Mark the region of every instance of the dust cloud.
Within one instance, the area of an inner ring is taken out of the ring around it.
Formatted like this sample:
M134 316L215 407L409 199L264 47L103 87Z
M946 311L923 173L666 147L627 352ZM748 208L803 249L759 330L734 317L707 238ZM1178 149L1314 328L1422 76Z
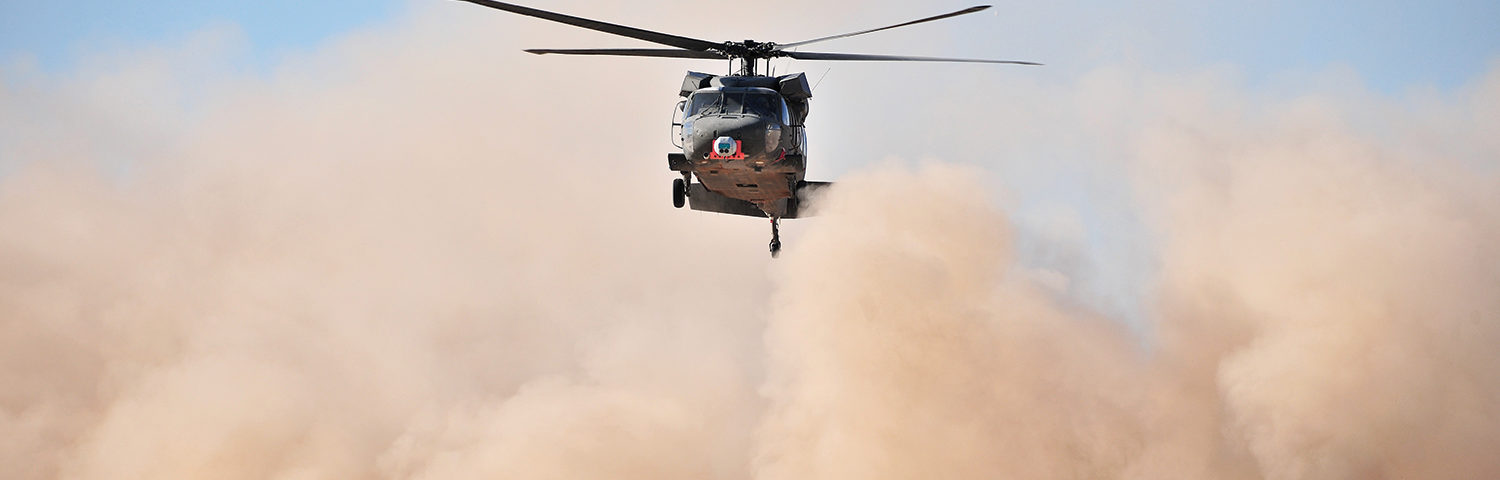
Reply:
M767 260L763 222L667 209L665 164L628 156L663 151L665 115L681 65L606 59L611 89L597 89L599 64L513 56L526 30L494 29L493 19L430 10L296 55L268 74L239 74L225 61L243 40L234 31L208 30L180 46L107 53L67 77L6 65L0 102L0 479L780 479L973 478L1268 479L1493 478L1500 471L1500 269L1500 70L1459 92L1401 100L1319 94L1286 99L1263 99L1219 78L1103 69L1066 88L1007 85L1012 91L1094 109L1079 121L1102 139L1153 236L1149 329L1144 333L1070 300L1055 287L1079 272L1027 268L1018 256L1016 228L983 164L870 162L819 201L822 217L790 223L784 258Z

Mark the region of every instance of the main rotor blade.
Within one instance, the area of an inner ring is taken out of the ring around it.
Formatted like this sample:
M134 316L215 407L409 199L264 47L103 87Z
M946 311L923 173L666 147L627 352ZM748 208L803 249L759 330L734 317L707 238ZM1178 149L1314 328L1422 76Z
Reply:
M594 55L617 56L681 58L714 59L723 59L728 58L717 53L675 49L529 49L525 52L539 55L552 54L575 55Z
M540 10L517 5L488 0L459 0L492 8L589 29L695 51L703 51L719 48L722 44L635 28Z
M1033 65L1043 65L1038 63L1019 61L930 57L879 55L832 53L802 52L781 52L787 56L796 59L805 60L856 61L903 61L926 62L950 62L1004 64Z
M845 38L870 33L923 23L977 12L990 8L990 5L981 5L954 12L899 24L867 30L844 34L825 37L793 43L776 45L778 50L830 40Z

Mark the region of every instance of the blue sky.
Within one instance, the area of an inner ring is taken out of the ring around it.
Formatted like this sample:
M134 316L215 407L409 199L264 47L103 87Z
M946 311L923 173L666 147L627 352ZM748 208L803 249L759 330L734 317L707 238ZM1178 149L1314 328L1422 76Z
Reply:
M1198 37L1202 42L1199 60L1234 62L1253 72L1267 73L1290 68L1313 69L1336 63L1352 65L1376 87L1387 90L1418 84L1431 84L1449 88L1485 71L1500 52L1500 2L1478 0L1421 2L1383 0L1363 1L1276 1L1260 2L1218 2L1203 9Z
M997 3L996 13L1023 18L1038 48L1054 64L1090 54L1075 48L1071 52L1046 48L1048 44L1068 46L1091 45L1088 38L1128 32L1130 57L1157 68L1192 68L1205 64L1228 63L1240 67L1253 79L1270 77L1287 70L1318 70L1331 65L1350 65L1377 89L1394 93L1420 84L1451 88L1484 71L1500 52L1500 2L1473 0L1431 2L1365 1L1333 1L1185 2L1167 0L1150 2ZM246 61L262 66L273 64L280 52L311 47L326 39L357 27L401 15L409 4L400 0L347 0L224 2L169 0L126 2L92 0L68 2L24 2L11 0L0 4L0 59L33 58L44 71L64 71L82 54L120 44L130 45L168 42L210 25L234 24L246 34L254 52ZM966 2L934 2L929 10L943 10ZM546 9L550 2L537 0L530 3Z
M287 50L311 47L329 37L359 26L397 15L404 3L397 0L314 0L310 1L266 0L230 2L189 0L30 2L8 0L0 3L0 54L9 60L21 55L31 56L46 70L56 71L70 67L80 54L122 43L129 45L171 41L203 28L227 23L239 26L254 47L254 62L264 64L274 62L276 54Z

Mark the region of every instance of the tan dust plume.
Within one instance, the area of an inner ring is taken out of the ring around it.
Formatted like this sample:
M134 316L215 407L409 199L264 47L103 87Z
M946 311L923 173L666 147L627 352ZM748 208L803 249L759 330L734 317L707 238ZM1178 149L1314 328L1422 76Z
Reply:
M771 479L981 478L1268 479L1489 478L1500 474L1500 300L1500 185L1494 171L1500 152L1500 73L1493 72L1459 93L1413 102L1319 94L1290 99L1263 99L1213 75L1168 75L1107 67L1064 86L992 85L995 90L1067 109L1013 108L1005 116L1039 111L1037 126L991 130L1001 140L1084 129L1107 156L1081 162L1115 167L1152 230L1151 320L1144 334L1071 301L1054 288L1080 272L1033 270L1019 260L1012 214L996 206L994 172L970 156L966 167L930 161L915 169L871 161L821 200L822 217L788 223L787 253L774 263L765 257L765 222L672 210L666 201L665 116L680 65L604 59L611 88L598 89L600 65L511 55L532 32L498 28L496 19L433 8L289 58L268 75L238 74L224 60L242 39L233 31L209 30L180 46L117 51L66 77L9 66L0 89L0 450L0 479Z

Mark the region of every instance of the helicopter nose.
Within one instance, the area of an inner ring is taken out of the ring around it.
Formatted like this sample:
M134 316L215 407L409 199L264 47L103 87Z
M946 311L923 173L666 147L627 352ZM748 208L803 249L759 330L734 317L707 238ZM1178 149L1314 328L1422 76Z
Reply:
M697 121L694 128L695 134L701 133L708 137L714 137L726 135L735 136L741 132L755 129L762 122L758 117L750 116L730 116L728 117L706 117Z
M761 148L755 146L754 140L764 137L764 121L756 117L750 116L738 116L736 117L707 117L699 119L694 125L691 142L693 151L701 154L714 151L716 142L723 138L740 141L745 154L751 154L760 153Z

